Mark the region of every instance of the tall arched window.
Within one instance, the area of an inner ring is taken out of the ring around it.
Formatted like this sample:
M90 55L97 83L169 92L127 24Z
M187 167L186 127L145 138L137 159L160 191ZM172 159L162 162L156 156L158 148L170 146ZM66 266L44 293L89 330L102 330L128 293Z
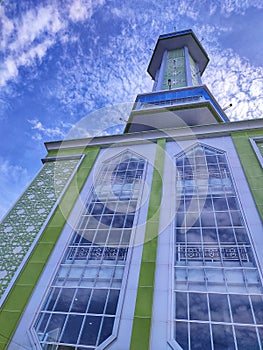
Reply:
M103 349L107 342L116 335L121 306L121 295L124 289L126 265L129 258L129 249L139 195L142 188L142 179L145 168L145 161L137 155L128 150L120 155L109 160L103 165L97 177L79 220L76 226L56 274L49 287L48 292L33 326L33 331L41 349Z
M211 350L240 349L261 349L263 342L263 289L253 251L230 172L224 152L204 145L200 144L181 154L176 158L177 174L177 202L178 208L175 227L174 266L174 276L173 299L175 304L173 328L175 341L184 349L202 349Z

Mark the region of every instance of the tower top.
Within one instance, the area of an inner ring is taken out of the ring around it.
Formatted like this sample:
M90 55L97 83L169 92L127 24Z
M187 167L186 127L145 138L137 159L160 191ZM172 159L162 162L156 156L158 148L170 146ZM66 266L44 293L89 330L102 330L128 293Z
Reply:
M191 126L219 123L228 121L227 117L222 109L208 89L202 82L201 77L209 61L208 55L195 35L192 30L186 30L160 35L158 39L148 67L148 72L154 80L153 89L151 93L142 94L138 95L134 105L124 132L137 132L156 129L179 128L186 125Z
M151 77L155 80L156 73L160 67L163 57L164 52L173 50L185 47L188 47L189 52L192 57L197 64L198 65L200 74L202 75L209 61L208 55L195 35L192 30L188 29L188 30L179 31L160 35L157 42L150 62L147 70Z

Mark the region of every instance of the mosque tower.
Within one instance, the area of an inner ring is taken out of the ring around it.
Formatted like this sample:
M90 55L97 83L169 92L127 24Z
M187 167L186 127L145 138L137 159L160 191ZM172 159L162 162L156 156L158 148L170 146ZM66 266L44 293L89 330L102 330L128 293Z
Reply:
M209 61L208 57L200 42L196 37L192 30L183 31L161 35L158 40L148 67L148 72L154 81L153 92L138 95L128 122L125 132L134 132L152 129L158 129L173 128L185 125L194 126L228 121L228 118L211 93L206 86L202 84L201 77Z

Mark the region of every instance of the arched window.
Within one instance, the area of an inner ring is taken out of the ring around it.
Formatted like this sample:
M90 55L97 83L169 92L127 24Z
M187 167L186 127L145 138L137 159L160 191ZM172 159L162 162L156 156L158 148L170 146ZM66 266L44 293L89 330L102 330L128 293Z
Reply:
M48 292L33 326L33 331L42 349L103 349L108 340L116 335L121 306L121 295L124 289L125 279L125 268L128 263L130 241L136 213L137 202L142 185L142 178L145 167L145 160L130 151L127 151L107 161L100 170L79 220L73 232L65 253L58 268L57 272L49 287Z
M174 321L174 340L184 349L260 349L263 342L263 291L255 257L250 241L228 165L224 152L201 144L199 144L176 157L177 175L177 211L175 227L174 264L174 276L173 299L175 306L173 313Z

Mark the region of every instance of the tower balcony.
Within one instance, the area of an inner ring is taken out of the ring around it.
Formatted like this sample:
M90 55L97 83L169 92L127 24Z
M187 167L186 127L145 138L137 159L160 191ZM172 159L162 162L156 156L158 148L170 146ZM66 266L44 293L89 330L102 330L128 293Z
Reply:
M134 105L126 127L125 132L136 132L155 129L162 129L179 127L200 125L227 122L228 118L205 84L200 86L186 87L185 88L170 90L166 90L138 95Z

